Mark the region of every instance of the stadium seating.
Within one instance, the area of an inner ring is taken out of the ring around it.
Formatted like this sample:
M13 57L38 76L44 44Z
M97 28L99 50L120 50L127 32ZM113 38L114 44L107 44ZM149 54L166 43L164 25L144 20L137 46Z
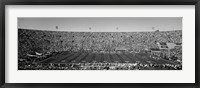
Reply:
M163 52L159 55L155 54L150 55L150 58L161 59L166 59L168 61L173 61L178 60L180 61L179 65L171 64L158 64L160 62L156 60L157 64L153 63L149 64L145 64L150 59L146 58L143 58L146 62L134 62L134 60L131 60L131 57L138 57L131 55L134 53L142 53L150 51L153 49L159 49L157 42L161 42L161 45L167 43L174 43L179 45L182 44L182 30L172 31L166 31L144 32L78 32L56 31L35 30L29 29L18 29L18 47L19 69L45 69L49 70L58 69L62 70L64 69L70 70L77 69L82 70L93 69L93 70L97 69L102 70L102 69L117 70L121 70L125 69L129 70L134 69L151 69L151 67L156 68L171 69L181 69L182 53L182 47L177 47L168 51L164 50L160 51ZM61 57L60 59L65 58L69 58L65 60L59 60L61 62L70 64L64 64L64 66L60 66L60 63L45 63L41 64L32 62L60 62L56 58L60 55L66 55L65 57ZM88 64L82 62L91 62L95 59L98 63L99 62L98 66L94 66L96 62ZM82 58L87 58L86 60L82 61ZM154 62L152 59L148 62ZM89 54L94 53L93 56ZM117 54L119 53L126 53L124 54ZM75 57L78 60L74 60ZM128 65L123 63L127 63L128 61ZM138 65L132 65L136 63ZM118 62L113 62L116 60Z

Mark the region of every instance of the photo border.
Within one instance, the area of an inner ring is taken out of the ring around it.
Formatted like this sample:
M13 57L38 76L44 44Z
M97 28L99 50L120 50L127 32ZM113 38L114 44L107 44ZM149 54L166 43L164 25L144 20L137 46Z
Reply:
M200 49L199 50L199 46L200 40L199 42L200 32L200 25L199 27L200 21L200 0L122 0L73 0L34 0L9 0L7 1L0 1L1 4L0 7L1 12L0 17L0 34L1 32L0 41L0 68L0 87L4 87L23 88L29 87L35 88L33 87L46 88L64 88L62 87L77 88L84 87L86 88L91 87L89 88L98 87L108 88L112 87L119 88L125 88L123 87L130 88L134 87L139 88L158 88L162 87L167 88L199 88L200 86L199 74L200 72L199 68L200 64L199 55L198 53ZM7 5L195 5L195 49L195 83L91 83L42 83L5 83L5 6Z

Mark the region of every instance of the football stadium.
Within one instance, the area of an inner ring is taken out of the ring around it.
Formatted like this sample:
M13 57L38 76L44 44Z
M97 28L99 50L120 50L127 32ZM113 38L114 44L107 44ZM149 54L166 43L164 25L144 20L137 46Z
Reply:
M145 32L81 32L59 31L36 30L30 29L24 29L18 28L18 70L182 70L182 30L163 31L155 30L157 31Z

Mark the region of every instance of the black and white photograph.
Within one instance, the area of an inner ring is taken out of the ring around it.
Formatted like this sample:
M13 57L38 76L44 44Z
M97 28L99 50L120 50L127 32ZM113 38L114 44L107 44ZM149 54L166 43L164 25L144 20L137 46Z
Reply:
M18 35L18 70L182 70L182 17L17 17Z

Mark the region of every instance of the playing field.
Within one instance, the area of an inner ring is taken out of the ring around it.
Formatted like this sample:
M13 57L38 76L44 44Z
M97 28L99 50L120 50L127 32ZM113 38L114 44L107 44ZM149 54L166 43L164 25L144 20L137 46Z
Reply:
M150 54L144 53L113 53L115 54L109 53L80 53L82 52L76 53L62 52L58 54L50 57L39 62L40 63L95 63L93 62L100 63L105 63L103 62L112 63L134 63L139 62L145 64L155 63L156 64L178 64L178 63L171 61L163 59L154 59L150 57Z

